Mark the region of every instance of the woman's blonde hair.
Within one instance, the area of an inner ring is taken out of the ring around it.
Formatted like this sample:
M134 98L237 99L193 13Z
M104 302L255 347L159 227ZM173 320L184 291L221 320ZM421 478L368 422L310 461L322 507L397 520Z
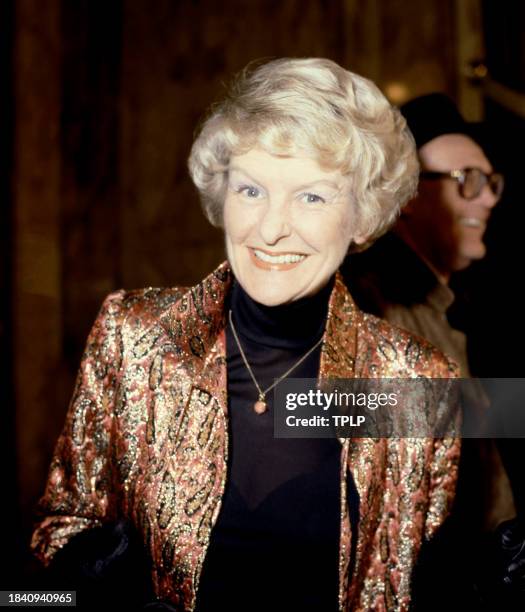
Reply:
M190 174L199 191L202 205L207 217L213 225L221 226L230 157L244 153L256 146L271 154L291 156L301 153L316 159L321 166L339 171L349 176L359 235L366 236L368 245L387 230L395 220L401 207L415 194L419 167L413 138L402 116L371 81L344 69L331 60L316 58L305 59L283 58L268 62L255 68L249 66L235 78L224 101L214 106L194 142L189 159Z

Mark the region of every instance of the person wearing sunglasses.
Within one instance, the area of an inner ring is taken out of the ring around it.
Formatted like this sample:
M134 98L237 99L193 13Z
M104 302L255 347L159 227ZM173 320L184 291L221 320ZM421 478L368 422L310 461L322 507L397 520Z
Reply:
M401 216L397 230L402 239L420 255L443 283L447 284L452 273L466 268L474 261L483 258L486 252L483 237L493 208L500 199L504 186L503 176L495 172L480 146L469 136L463 133L447 133L438 136L418 147L420 161L422 168L418 193Z
M352 287L362 308L423 336L455 359L465 377L470 375L466 353L465 335L451 327L446 315L455 298L449 284L452 275L484 257L486 249L483 239L491 214L504 189L504 176L495 170L481 147L473 137L473 129L463 118L452 101L443 94L436 93L416 98L402 106L401 110L415 139L421 169L417 195L403 208L393 230L376 241L372 247L361 253L353 253L348 256L342 269L347 284Z
M456 298L449 285L453 274L467 268L486 254L484 235L492 213L504 190L504 177L493 166L477 139L477 126L467 124L450 98L438 92L413 99L400 108L415 139L420 165L420 177L417 194L402 210L393 230L383 236L365 251L348 255L341 270L360 308L386 319L425 338L453 358L460 366L462 378L470 377L466 334L453 327L447 316ZM487 610L486 596L479 584L479 559L486 553L480 549L484 536L515 513L509 482L495 444L490 440L464 439L455 507L434 543L423 551L414 579L413 611L433 612L454 603L453 609ZM463 398L464 410L477 410L476 414L482 417L488 407L488 400L474 380L470 388L471 396ZM511 524L505 533L500 529L501 539L511 528L513 546L516 529ZM498 571L500 579L506 569L500 568L492 572L494 579Z

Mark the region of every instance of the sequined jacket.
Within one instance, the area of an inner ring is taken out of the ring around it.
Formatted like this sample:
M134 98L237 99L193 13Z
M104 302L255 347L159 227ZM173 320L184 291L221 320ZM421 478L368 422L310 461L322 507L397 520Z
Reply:
M44 564L78 532L121 517L130 519L139 529L153 561L152 579L156 594L187 612L194 609L201 570L213 526L217 519L225 486L228 449L224 301L233 277L226 262L193 289L148 289L115 292L107 297L89 336L66 420L51 463L46 489L38 507L41 518L32 536L32 549ZM341 483L339 597L340 611L407 611L410 598L410 576L423 538L430 538L446 516L454 494L459 448L458 439L359 439L341 439ZM324 378L429 376L443 378L457 375L456 366L429 344L381 320L358 310L339 275L329 301L329 312L321 351L320 376ZM347 473L351 470L360 498L355 559L351 580L349 569L352 533L346 494Z

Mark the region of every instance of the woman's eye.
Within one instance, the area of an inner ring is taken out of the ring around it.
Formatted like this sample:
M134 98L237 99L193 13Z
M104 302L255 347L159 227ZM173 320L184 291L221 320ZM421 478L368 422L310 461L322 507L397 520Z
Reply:
M242 186L238 188L237 192L245 195L249 198L256 198L260 196L260 191L256 187L250 186Z
M325 199L318 195L313 193L307 193L303 194L302 198L305 203L325 203Z

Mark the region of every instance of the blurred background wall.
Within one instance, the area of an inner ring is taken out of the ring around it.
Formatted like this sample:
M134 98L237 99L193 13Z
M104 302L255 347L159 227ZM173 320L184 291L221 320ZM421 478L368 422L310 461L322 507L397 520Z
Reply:
M85 339L104 296L113 288L189 284L198 281L224 258L222 235L205 221L185 168L196 125L208 105L221 95L230 76L252 60L281 56L325 56L376 81L396 105L423 92L442 91L453 97L469 120L486 119L497 165L507 173L508 191L496 211L488 234L489 256L456 282L468 292L473 308L462 317L471 334L480 375L523 376L521 309L517 296L522 262L523 192L520 183L525 110L525 6L521 1L429 0L408 3L400 0L177 0L112 0L108 2L81 0L4 0L0 3L1 139L0 145L1 237L2 258L0 323L2 415L1 442L4 471L3 510L6 522L6 576L31 572L26 550L34 506L42 491L53 446L61 427Z

